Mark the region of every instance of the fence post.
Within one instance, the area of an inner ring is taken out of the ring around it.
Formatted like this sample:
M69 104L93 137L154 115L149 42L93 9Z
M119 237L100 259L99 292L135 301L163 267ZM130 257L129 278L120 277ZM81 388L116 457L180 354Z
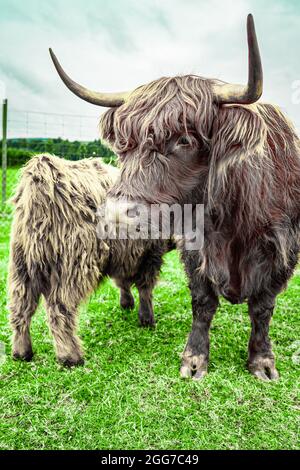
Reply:
M2 204L5 204L6 200L7 192L7 112L8 104L7 99L3 99L2 116Z

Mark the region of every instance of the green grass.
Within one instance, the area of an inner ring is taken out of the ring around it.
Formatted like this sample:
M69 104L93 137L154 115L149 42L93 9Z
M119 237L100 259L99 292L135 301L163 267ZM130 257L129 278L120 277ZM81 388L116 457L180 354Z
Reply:
M84 367L67 370L56 364L52 342L47 326L43 306L39 307L32 324L32 333L35 356L31 363L14 362L10 357L10 330L7 318L6 279L11 214L7 211L2 214L0 232L1 259L0 280L1 297L0 312L0 340L6 344L7 359L0 368L0 449L297 449L299 445L299 366L296 359L300 357L299 332L300 272L296 273L285 293L279 297L277 310L271 327L274 349L281 378L278 383L261 383L250 375L245 368L247 344L250 329L246 305L233 306L223 300L213 323L211 334L211 358L209 374L202 382L182 381L178 374L180 359L191 324L191 305L185 277L176 252L167 254L160 282L155 290L155 306L157 325L156 331L144 330L137 326L137 309L126 314L120 309L118 291L109 280L95 292L87 305L82 306L80 314L80 334L86 350L86 362ZM10 177L16 179L15 171Z

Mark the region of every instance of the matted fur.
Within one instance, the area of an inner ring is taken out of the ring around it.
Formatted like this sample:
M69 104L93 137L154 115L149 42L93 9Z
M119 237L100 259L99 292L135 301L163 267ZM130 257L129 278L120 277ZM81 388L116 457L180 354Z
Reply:
M151 300L152 291L162 262L162 254L169 249L168 242L134 240L98 240L96 230L96 224L105 224L106 221L96 216L96 211L105 201L107 191L116 179L119 172L116 168L100 163L98 159L89 159L76 162L67 161L49 154L35 156L22 170L20 182L12 201L16 205L11 236L9 275L9 292L11 321L14 332L14 356L29 360L32 355L29 327L41 293L45 298L50 325L55 340L58 358L62 362L68 365L82 363L82 353L76 333L77 307L97 286L106 274L114 278L121 289L121 304L125 307L132 307L133 301L129 287L134 283L138 286L140 297L140 320L142 324L150 324L154 322Z
M109 196L130 198L149 203L169 202L183 204L187 202L205 204L205 239L203 248L200 252L183 253L192 293L195 327L192 331L186 352L185 366L191 375L192 360L187 357L194 357L198 365L200 356L207 357L208 333L209 325L216 308L218 295L223 295L233 303L248 300L253 328L250 344L250 361L256 371L265 363L259 360L255 363L259 349L264 348L264 353L269 360L268 364L276 376L268 335L268 323L273 310L276 295L284 288L296 265L300 238L300 148L299 139L291 123L276 106L270 104L238 105L219 106L213 94L213 86L217 81L194 76L184 76L160 79L137 89L125 104L116 109L107 111L101 118L100 127L102 135L119 155L122 163L120 177L109 192ZM184 164L169 151L169 142L186 133L193 133L200 146L198 162L188 162ZM202 339L196 333L201 315L205 315L205 326ZM199 344L206 345L201 353ZM265 320L258 322L257 315ZM197 336L199 343L194 342ZM261 375L266 376L261 369Z

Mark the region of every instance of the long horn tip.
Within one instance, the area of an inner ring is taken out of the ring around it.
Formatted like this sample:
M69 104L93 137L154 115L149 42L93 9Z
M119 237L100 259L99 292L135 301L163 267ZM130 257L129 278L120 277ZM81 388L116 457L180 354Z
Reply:
M56 57L51 47L50 46L49 51L50 55L53 60L55 57Z
M50 56L55 67L58 73L61 77L62 79L62 72L61 67L57 58L51 47L49 49Z
M250 13L249 15L248 13L247 20L247 27L248 31L252 31L255 30L255 26L254 19L253 15Z

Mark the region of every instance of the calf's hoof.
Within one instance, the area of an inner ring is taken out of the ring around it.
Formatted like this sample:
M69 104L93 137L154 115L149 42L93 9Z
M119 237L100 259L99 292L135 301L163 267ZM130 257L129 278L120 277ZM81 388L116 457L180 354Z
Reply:
M33 357L33 353L32 349L30 349L23 352L15 351L13 352L12 356L14 360L22 360L28 362L30 362L31 361Z
M154 328L155 326L155 322L154 315L152 314L149 315L149 314L146 315L140 312L139 313L139 325L142 327L149 327Z
M180 371L181 378L191 378L196 381L201 380L207 375L207 369L208 365L206 357L202 354L196 355L189 351L185 351L183 355Z
M125 295L121 297L120 304L121 308L125 309L126 310L133 309L134 307L134 297L130 294L125 296Z
M27 334L23 335L19 334L16 333L14 336L12 346L12 355L13 359L17 360L21 360L29 362L32 359L33 355L32 344L30 338Z
M279 379L279 374L275 366L275 362L274 358L261 356L257 356L252 360L248 362L248 369L250 373L260 380L265 381L275 381Z
M80 366L84 365L84 359L81 357L71 356L67 356L65 357L58 357L57 359L60 364L68 368L76 366Z

